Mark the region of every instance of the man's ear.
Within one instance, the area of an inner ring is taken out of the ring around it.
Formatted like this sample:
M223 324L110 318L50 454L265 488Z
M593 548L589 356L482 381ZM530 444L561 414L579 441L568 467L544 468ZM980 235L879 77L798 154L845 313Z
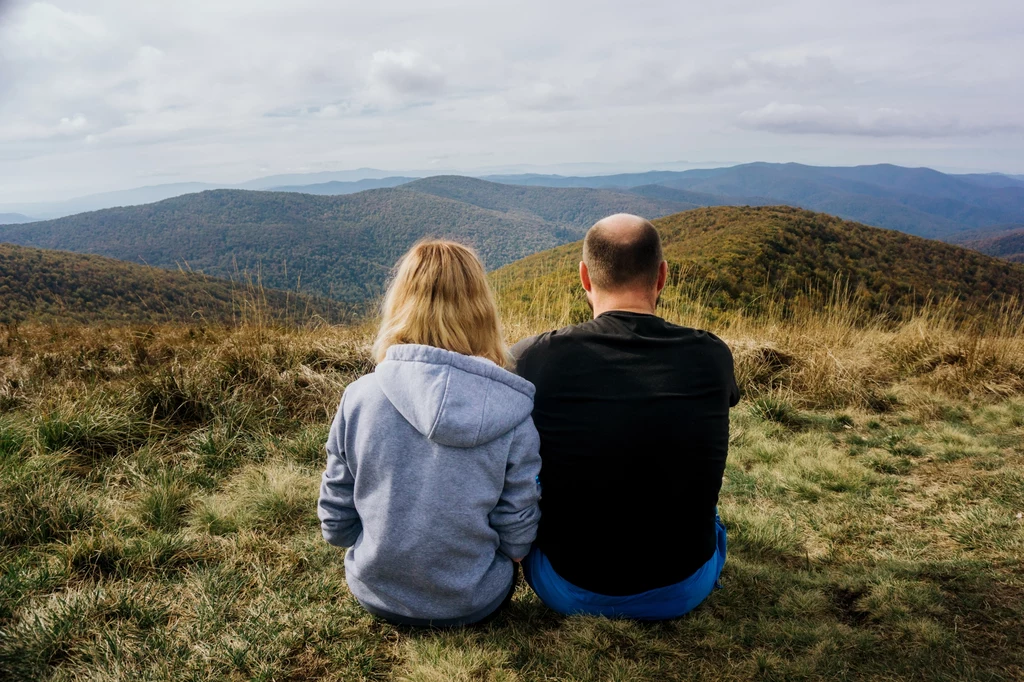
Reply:
M592 289L592 285L588 269L585 263L582 260L579 265L579 272L580 280L585 291L590 293Z
M657 291L660 295L667 283L668 266L667 261L662 261L659 267L659 272L657 282Z

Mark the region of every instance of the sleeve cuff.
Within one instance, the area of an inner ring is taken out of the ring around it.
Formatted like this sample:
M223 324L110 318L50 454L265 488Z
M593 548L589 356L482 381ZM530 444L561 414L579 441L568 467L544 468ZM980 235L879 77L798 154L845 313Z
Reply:
M511 559L516 560L524 558L530 551L532 543L518 544L508 543L502 542L499 547L500 551Z
M361 524L357 524L353 527L344 529L344 530L332 528L322 524L321 528L323 537L325 541L334 546L345 548L351 547L355 543L362 531Z

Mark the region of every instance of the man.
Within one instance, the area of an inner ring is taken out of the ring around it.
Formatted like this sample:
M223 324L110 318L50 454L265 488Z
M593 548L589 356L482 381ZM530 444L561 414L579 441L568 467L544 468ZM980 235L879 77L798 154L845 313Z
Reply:
M541 520L533 552L523 561L525 576L543 601L557 611L656 620L679 617L710 595L725 561L725 531L716 510L728 449L729 410L739 399L731 353L726 344L708 332L672 325L654 314L668 274L657 230L645 219L621 213L601 220L586 233L579 275L595 319L521 341L512 350L517 373L537 386L533 417L541 438Z

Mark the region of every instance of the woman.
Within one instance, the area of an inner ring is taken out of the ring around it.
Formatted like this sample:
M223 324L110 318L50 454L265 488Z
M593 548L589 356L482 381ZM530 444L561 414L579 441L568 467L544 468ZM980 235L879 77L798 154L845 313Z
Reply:
M538 504L539 437L531 419L534 385L504 369L507 353L502 337L498 313L482 264L469 248L447 240L419 242L402 258L383 305L383 318L374 348L377 370L352 383L345 391L327 442L328 457L318 507L324 538L333 545L350 548L345 557L346 579L352 593L368 611L386 620L403 625L447 627L484 621L510 600L515 586L514 564L529 552L540 515Z

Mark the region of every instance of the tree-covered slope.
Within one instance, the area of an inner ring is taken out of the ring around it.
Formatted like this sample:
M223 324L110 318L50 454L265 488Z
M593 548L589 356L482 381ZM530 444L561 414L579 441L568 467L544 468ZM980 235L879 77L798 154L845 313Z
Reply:
M702 291L706 301L722 308L741 306L753 308L803 296L809 289L828 296L838 285L848 289L868 311L889 312L924 303L930 298L953 297L971 305L990 305L1008 297L1024 298L1024 268L961 247L841 220L832 216L786 207L715 207L694 210L656 220L672 270L672 286ZM499 270L494 276L506 305L551 305L569 289L579 290L575 283L581 245L577 243L537 254Z
M691 208L695 205L674 199L639 196L630 193L600 189L535 187L503 184L461 176L436 176L411 182L403 187L419 192L456 200L486 209L509 213L529 214L548 221L586 229L603 217L616 213L624 212L655 218Z
M343 196L317 196L294 193L218 190L183 196L148 205L104 210L35 224L0 228L0 240L25 245L99 254L171 269L181 266L213 276L232 278L244 273L257 277L267 287L302 290L351 302L362 302L378 295L395 261L412 243L426 236L455 237L473 243L489 266L496 267L541 250L579 238L581 230L528 215L490 211L457 201L403 189L380 189Z
M1024 263L1024 226L1019 226L989 233L972 235L967 239L957 242L961 245L988 255L1019 263Z
M624 210L654 216L674 212L682 205L620 193L584 189L518 188L466 178L447 177L413 183L404 187L372 190L341 196L317 196L298 193L216 190L178 197L148 205L110 209L22 226L0 226L0 240L23 245L97 254L174 270L181 266L215 277L237 278L241 272L257 278L267 287L304 291L352 303L363 303L378 296L397 258L417 240L426 237L453 237L473 244L491 269L529 255L580 238L587 227L602 216Z
M186 272L169 271L103 257L0 244L0 323L28 320L89 322L139 322L148 323L202 319L213 322L229 322L259 312L276 318L305 319L318 315L330 321L344 319L344 306L332 301L315 300L281 291L259 289L252 286Z

